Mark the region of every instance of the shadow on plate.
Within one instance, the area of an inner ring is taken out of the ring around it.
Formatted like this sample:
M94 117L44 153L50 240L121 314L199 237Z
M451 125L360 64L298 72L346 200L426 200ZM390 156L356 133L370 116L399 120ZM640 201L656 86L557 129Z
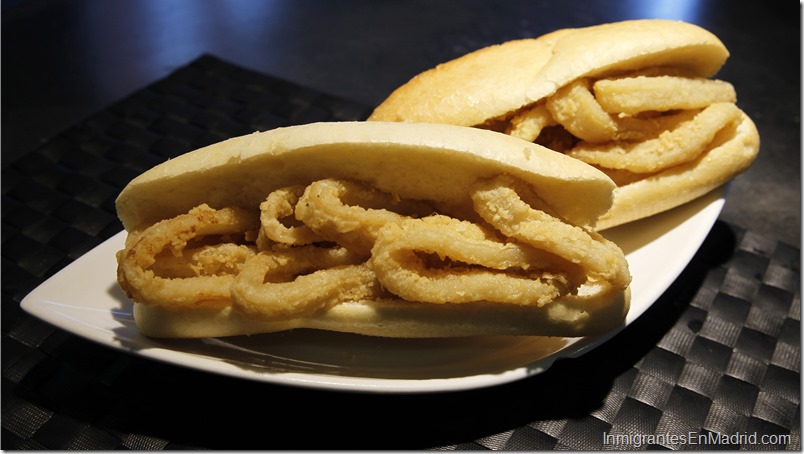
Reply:
M136 353L149 349L165 349L188 355L187 361L192 364L194 356L198 361L197 368L209 371L216 366L210 362L224 362L244 371L244 378L258 378L262 374L308 374L312 376L330 376L413 380L453 378L500 373L531 364L560 350L575 341L567 338L526 336L515 337L499 336L434 339L405 339L385 338L307 329L301 329L272 333L221 338L183 339L151 339L138 333L132 312L133 304L115 284L108 292L120 305L113 312L113 316L121 325L115 329L115 335L122 348Z

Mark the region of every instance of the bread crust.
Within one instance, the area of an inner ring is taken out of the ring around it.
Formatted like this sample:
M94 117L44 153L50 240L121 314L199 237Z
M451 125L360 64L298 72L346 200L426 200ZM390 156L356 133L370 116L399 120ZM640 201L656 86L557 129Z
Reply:
M458 205L465 202L465 187L478 178L507 172L529 183L566 219L577 225L591 225L611 207L614 183L602 172L559 153L496 132L439 124L409 124L376 122L334 122L308 124L255 133L223 141L167 161L138 176L125 187L116 200L117 213L127 231L134 231L162 219L173 217L205 202L214 208L229 206L256 207L272 190L292 184L303 184L324 178L342 178L362 181L387 192L411 199L431 199L441 203Z
M555 93L557 89L579 78L593 76L613 70L623 71L642 67L670 65L682 68L701 77L710 77L720 69L729 56L728 50L715 35L699 27L684 22L665 20L633 20L576 29L561 29L533 39L514 40L474 51L419 74L395 90L370 114L369 121L400 121L446 123L467 126L476 126L539 101Z

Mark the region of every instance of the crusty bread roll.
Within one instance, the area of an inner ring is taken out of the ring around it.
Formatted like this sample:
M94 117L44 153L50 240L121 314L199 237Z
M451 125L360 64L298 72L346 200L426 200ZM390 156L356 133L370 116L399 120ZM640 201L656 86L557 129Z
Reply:
M326 178L340 178L364 181L403 198L436 200L440 203L459 206L467 203L466 188L474 180L502 173L512 174L534 186L542 197L572 224L591 225L611 206L613 182L597 169L539 146L532 146L502 135L474 129L425 124L408 127L394 123L332 122L277 129L234 138L179 156L151 169L132 180L121 192L116 201L118 215L127 231L135 231L155 222L184 212L202 203L220 207L230 205L256 207L271 191L284 186Z
M610 208L614 183L605 174L584 163L547 149L495 132L449 125L375 122L341 122L294 126L230 139L169 160L132 180L117 198L118 215L129 233L125 250L118 252L118 281L135 303L134 315L141 333L155 337L216 337L308 328L390 337L446 337L476 335L537 335L582 336L607 332L622 324L629 307L628 279L615 286L602 279L590 279L577 289L546 304L512 304L484 301L439 304L404 299L384 289L380 296L327 303L311 311L273 319L244 311L231 301L192 301L179 304L147 296L141 275L153 278L158 272L145 268L132 275L131 261L136 247L159 249L152 245L138 245L155 227L205 204L214 209L237 207L252 211L256 218L266 197L277 189L328 179L355 182L391 195L395 200L425 202L437 208L436 216L472 211L469 189L478 182L501 176L512 177L534 191L564 226L605 243L611 254L610 266L629 274L622 251L587 227ZM165 251L147 250L157 260L180 256L189 239L178 236L166 239ZM166 287L173 284L169 277L154 285ZM187 285L192 285L191 279L173 279ZM518 243L511 237L499 244Z
M492 129L515 135L515 122L531 111L545 107L564 88L580 82L586 83L593 94L595 81L612 78L665 75L696 80L712 78L727 60L729 52L715 35L695 25L671 20L633 20L576 29L562 29L534 39L515 40L477 50L419 74L392 92L371 114L369 121L432 122ZM739 111L699 155L679 165L624 175L622 171L591 162L611 176L618 184L611 210L598 221L597 228L601 230L652 215L690 201L723 184L749 167L759 150L759 138L755 125L745 113ZM524 140L533 140L558 151L568 152L579 142L586 146L592 139L568 133L561 122L563 131L560 140L555 140L555 130L536 138L524 134ZM600 139L591 145L600 146L613 142L632 143L643 139L628 138L627 124L615 133L623 139ZM607 110L603 112L617 122L623 122L633 114ZM641 112L633 117L674 113L682 109L676 108L669 112ZM582 111L569 113L567 117L579 117L587 113ZM690 110L700 109L704 106L694 105Z

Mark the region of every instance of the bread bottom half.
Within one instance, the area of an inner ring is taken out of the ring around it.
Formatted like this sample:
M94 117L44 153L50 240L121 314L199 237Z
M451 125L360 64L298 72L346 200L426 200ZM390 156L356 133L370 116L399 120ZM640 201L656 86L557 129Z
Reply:
M345 302L319 312L313 316L280 321L264 321L247 317L231 307L174 309L134 304L134 316L140 332L146 336L158 338L189 338L222 337L275 332L301 328L306 328L383 337L406 338L418 338L508 335L532 335L576 337L606 333L621 326L630 306L630 290L612 292L586 286L581 289L578 297L565 297L541 307L490 303L437 304L412 302L397 299Z

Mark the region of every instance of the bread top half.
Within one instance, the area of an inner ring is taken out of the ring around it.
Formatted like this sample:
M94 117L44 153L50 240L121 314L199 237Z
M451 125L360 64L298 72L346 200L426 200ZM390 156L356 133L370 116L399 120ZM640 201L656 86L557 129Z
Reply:
M729 56L728 50L715 35L695 25L679 21L652 19L626 21L574 29L563 29L536 38L515 40L483 48L425 71L398 88L373 112L369 119L375 121L431 122L475 126L517 110L552 95L559 88L579 78L649 67L667 66L681 69L699 77L710 77L717 73Z
M611 207L615 184L608 176L591 166L552 150L495 132L453 125L379 122L329 122L287 127L237 137L193 151L162 163L135 178L125 187L116 200L118 215L127 231L141 230L158 221L184 213L203 203L217 209L229 206L256 207L275 189L292 185L305 184L324 178L335 178L359 181L402 198L431 201L441 206L462 207L470 203L467 188L478 179L510 174L530 184L539 196L567 221L577 225L591 225Z

